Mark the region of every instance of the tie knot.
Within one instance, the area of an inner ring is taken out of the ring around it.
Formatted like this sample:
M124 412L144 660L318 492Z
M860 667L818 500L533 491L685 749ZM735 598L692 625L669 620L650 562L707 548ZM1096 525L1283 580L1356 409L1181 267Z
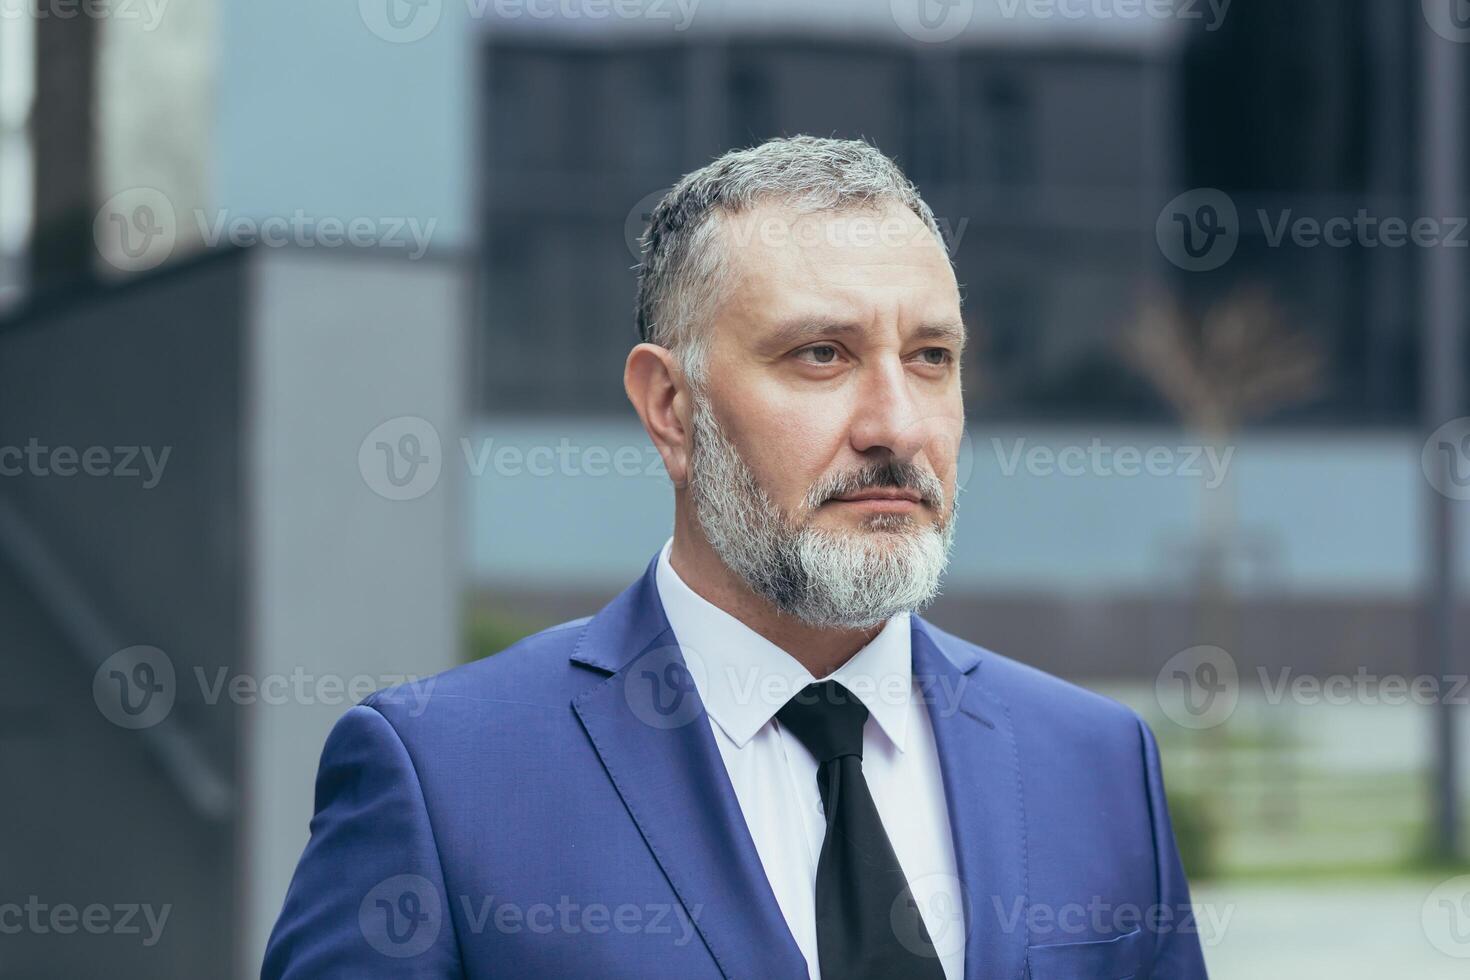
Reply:
M854 696L834 680L809 684L776 713L778 720L798 738L821 764L843 756L863 756L863 729L869 713L866 707Z

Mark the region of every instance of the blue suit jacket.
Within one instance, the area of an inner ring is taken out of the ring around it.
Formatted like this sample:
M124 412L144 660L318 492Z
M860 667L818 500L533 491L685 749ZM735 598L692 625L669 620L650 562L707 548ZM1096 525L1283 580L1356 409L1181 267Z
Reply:
M409 977L802 978L806 964L783 920L659 600L652 563L642 578L595 616L539 632L499 654L410 687L380 691L346 713L329 735L320 764L311 834L265 954L263 978ZM1043 980L1192 980L1206 975L1166 807L1156 746L1148 728L1127 708L956 638L914 616L913 662L933 719L965 905L949 918L967 932L966 977Z

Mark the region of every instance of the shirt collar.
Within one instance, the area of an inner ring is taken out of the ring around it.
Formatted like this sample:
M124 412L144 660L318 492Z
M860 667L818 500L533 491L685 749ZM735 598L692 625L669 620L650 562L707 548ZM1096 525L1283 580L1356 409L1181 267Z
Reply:
M661 549L656 570L656 585L667 618L681 648L702 701L711 718L737 746L742 747L797 693L816 680L799 661L722 609L695 593L674 571L669 560L672 538ZM906 612L891 617L874 639L829 676L862 702L894 747L904 751L912 689L910 615Z

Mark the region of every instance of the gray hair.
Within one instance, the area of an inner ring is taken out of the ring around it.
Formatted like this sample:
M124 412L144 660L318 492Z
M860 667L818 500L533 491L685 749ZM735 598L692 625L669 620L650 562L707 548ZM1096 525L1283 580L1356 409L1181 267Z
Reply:
M803 212L874 208L893 202L913 212L945 247L944 239L931 210L893 160L865 141L798 136L772 140L748 149L730 151L704 167L683 177L655 207L641 242L636 320L641 340L663 346L676 353L686 376L697 386L703 384L708 332L699 328L720 298L728 265L719 233L720 216L738 214L767 201L778 201Z

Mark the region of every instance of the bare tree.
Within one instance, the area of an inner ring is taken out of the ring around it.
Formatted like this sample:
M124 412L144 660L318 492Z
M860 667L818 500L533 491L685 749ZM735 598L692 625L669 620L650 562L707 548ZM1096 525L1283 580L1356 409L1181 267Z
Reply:
M1172 406L1184 425L1217 451L1223 453L1242 425L1312 398L1322 389L1324 359L1316 340L1293 325L1263 287L1244 287L1192 318L1173 297L1146 303L1135 325L1124 337L1124 356ZM1268 567L1273 548L1269 541L1250 544L1237 526L1232 485L1227 477L1216 489L1202 488L1200 534L1187 545L1188 560L1194 579L1195 634L1230 651L1237 647L1237 618L1232 615L1231 570L1236 567ZM1211 754L1212 779L1200 795L1201 819L1209 820L1230 779L1222 729L1213 729L1199 746ZM1280 821L1295 811L1295 784L1284 752L1269 773L1275 787L1261 801L1267 820ZM1271 723L1284 743L1290 719L1274 716Z
M1173 406L1185 425L1211 438L1223 438L1237 430L1239 426L1315 396L1321 390L1323 359L1317 342L1304 332L1292 329L1285 315L1263 287L1244 287L1208 309L1197 321L1188 316L1175 299L1149 302L1126 340L1126 352L1131 361Z

